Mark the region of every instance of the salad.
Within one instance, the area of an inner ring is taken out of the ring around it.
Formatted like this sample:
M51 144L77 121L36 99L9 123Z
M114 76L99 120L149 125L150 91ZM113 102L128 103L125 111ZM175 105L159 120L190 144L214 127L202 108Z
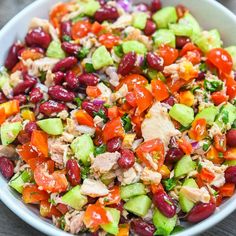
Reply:
M181 5L162 7L161 0L153 0L149 5L145 3L135 4L125 0L110 1L100 0L74 0L66 3L59 3L50 10L49 19L32 18L24 40L15 42L9 50L0 73L0 172L9 182L9 186L21 195L24 203L31 204L38 208L41 216L51 220L58 227L73 234L83 233L94 235L110 235L127 236L133 234L145 236L173 234L184 229L185 222L193 224L208 218L224 200L234 195L236 179L236 46L224 47L218 29L204 31L188 9Z

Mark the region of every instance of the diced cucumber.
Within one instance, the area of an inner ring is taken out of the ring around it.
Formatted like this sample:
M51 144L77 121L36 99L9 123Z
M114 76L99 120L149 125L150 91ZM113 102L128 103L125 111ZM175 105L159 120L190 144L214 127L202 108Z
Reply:
M212 106L210 107L204 108L203 110L196 115L195 120L202 118L204 118L210 126L211 125L212 125L214 121L216 116L218 113L218 108L214 106Z
M0 71L0 88L3 88L1 87L7 83L9 84L9 76L7 72L5 71Z
M232 166L236 166L236 160L228 160L223 163L225 165Z
M17 192L22 193L24 184L30 182L32 177L32 176L31 172L27 171L24 171L20 174L18 173L14 175L11 179L9 183L9 186L16 190Z
M92 56L92 63L95 70L98 70L104 67L111 65L113 65L113 60L110 54L107 50L105 46L100 46L100 47L96 49Z
M143 217L146 215L151 206L151 199L146 195L141 195L130 199L129 201L124 204L124 208L128 211L136 215Z
M194 202L190 201L183 193L183 192L180 191L179 194L179 201L182 211L186 213L190 211L193 207L195 205ZM198 186L195 180L191 178L190 179L186 179L183 184L183 186L191 187L194 188L198 188Z
M112 217L112 221L110 223L104 224L101 225L101 228L108 233L113 235L117 235L119 231L119 227L118 226L120 218L120 211L116 209L112 208L105 208L108 214Z
M152 17L155 23L157 24L158 28L167 28L169 23L176 23L178 18L177 15L175 7L171 7L165 7L155 13Z
M84 14L89 16L93 16L95 13L100 7L100 5L98 1L94 0L77 0L77 2L82 9L82 13L84 13Z
M194 170L195 170L196 166L196 164L191 158L189 155L186 155L180 159L175 166L174 171L174 175L176 178L181 177L185 175Z
M148 14L144 12L138 12L134 13L132 21L132 25L136 28L143 30L145 28L148 16Z
M38 121L37 120L37 125L44 131L50 135L58 135L62 134L63 130L63 126L62 122L60 118L48 118L50 119L46 119Z
M176 36L186 36L190 37L191 36L193 31L191 27L191 26L183 24L170 24L169 27L169 29L173 31Z
M168 45L174 48L175 48L176 39L174 34L173 31L166 29L159 29L161 30L157 30L153 35L153 40L156 47L158 47L162 45L163 44Z
M135 196L142 195L146 194L145 187L142 183L135 183L133 184L128 185L124 186L121 186L121 191L120 196L121 194L121 199L126 200L130 198Z
M49 46L46 53L46 56L51 58L64 59L66 57L65 53L62 49L61 47L61 43L57 41L52 41Z
M80 190L80 186L78 184L77 186L68 191L65 195L63 195L61 199L64 204L68 205L73 208L77 210L81 210L82 207L88 202L87 197L81 194Z
M153 217L153 223L157 229L157 230L154 235L163 235L165 236L170 235L174 228L177 222L177 215L171 218L168 218L161 213L158 209L155 209Z
M3 123L1 127L1 137L2 145L6 146L13 142L16 138L21 130L22 130L22 126L21 122L15 122L11 123Z
M94 152L94 146L92 138L87 134L84 134L84 135L77 137L71 144L71 148L77 159L82 161L84 165L88 166L90 163L90 154L91 156Z
M147 50L146 46L142 43L138 41L133 40L131 41L127 41L122 44L122 47L123 51L125 54L131 52L136 52L138 54L145 54Z
M214 29L213 30L207 31L203 31L199 37L195 40L195 42L200 49L205 53L206 53L212 49L215 48L220 48L222 46L222 42L220 38L220 34L219 34L218 30Z
M236 46L231 46L224 49L231 55L233 62L233 67L235 71L236 69Z
M187 127L191 124L194 119L194 112L192 108L182 104L176 104L170 109L169 114L172 118L176 120L185 127Z

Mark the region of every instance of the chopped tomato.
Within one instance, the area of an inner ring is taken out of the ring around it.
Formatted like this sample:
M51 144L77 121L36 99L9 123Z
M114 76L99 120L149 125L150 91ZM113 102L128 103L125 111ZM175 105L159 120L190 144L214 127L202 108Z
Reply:
M110 33L105 33L107 34L103 34L99 37L98 41L107 48L110 49L119 44L120 39L121 38Z
M7 118L13 115L17 115L15 114L19 113L20 109L19 102L18 100L13 100L0 104L0 108L4 108L6 117Z
M57 217L61 217L62 214L61 213L57 208L50 203L49 204L48 200L45 200L40 202L40 215L43 217L51 219L53 215L54 216Z
M148 80L143 76L138 74L131 74L125 77L121 80L120 79L120 83L118 87L117 86L117 90L120 89L125 83L127 86L129 91L132 91L134 89L134 85L142 85L144 86L148 84Z
M65 174L54 172L51 175L49 172L49 167L48 163L42 163L35 168L34 173L34 177L36 184L44 190L47 191L54 193L58 193L66 191L68 184Z
M174 94L174 93L179 91L179 89L188 83L188 82L182 79L173 80L170 76L168 79L167 77L167 85L171 93Z
M235 184L231 183L225 183L221 188L220 186L219 192L222 197L230 197L234 195L235 189Z
M141 125L144 119L144 117L140 115L136 116L134 114L131 118L131 120L134 125L134 129L137 135L137 136L141 137Z
M137 105L135 96L134 92L128 92L126 96L126 100L132 107L136 107Z
M205 184L201 178L200 174L198 173L196 176L196 182L199 188L203 187L204 185L205 187Z
M31 204L37 204L41 201L49 199L49 194L46 192L42 190L39 190L37 185L33 184L35 185L28 185L23 188L22 197L24 203Z
M96 21L92 24L91 31L91 32L95 34L96 35L103 30L104 26L103 26L99 23Z
M159 54L164 60L164 65L166 66L170 65L174 63L178 57L178 50L167 45L162 45L159 49Z
M193 149L192 145L187 140L183 139L179 139L178 142L179 146L182 150L184 153L188 155L192 153Z
M217 150L221 152L225 152L226 150L226 135L224 134L216 134L214 137L214 146Z
M77 112L76 110L75 117L77 121L80 125L84 125L92 127L94 127L94 122L92 117L84 110L78 110Z
M96 86L87 86L86 90L86 94L90 97L93 98L97 98L100 94L101 96L101 92L100 89Z
M7 118L4 107L0 107L0 125L5 122L6 118Z
M45 56L41 53L39 52L38 52L34 49L25 49L21 54L21 58L26 61L27 59L36 60L41 58Z
M115 236L129 236L130 234L129 235L130 225L128 224L120 224L119 227L119 231L117 235Z
M227 160L236 160L236 148L229 148L224 154L224 158Z
M192 124L192 126L188 133L191 139L193 139L197 141L199 141L203 139L207 136L207 123L205 119L203 118L202 118L195 120Z
M214 173L213 173L207 169L206 168L202 168L199 175L201 175L198 177L202 178L200 179L206 183L210 183L214 180L215 176Z
M84 21L79 21L75 23L72 27L72 38L75 40L79 39L86 36L90 31L92 25L91 24L88 20L82 20Z
M229 75L233 68L233 63L232 58L228 52L225 49L221 48L215 48L211 50L210 50L207 55L207 60L208 60L220 71Z
M88 206L85 212L83 219L83 221L86 227L91 229L92 230L96 231L102 223L103 224L109 223L109 220L107 216L106 211L104 208L104 207L94 204L95 205L88 205Z
M234 76L228 76L226 80L226 84L227 90L226 92L229 97L229 99L234 99L236 96L236 82L233 77Z
M120 203L121 199L120 194L120 190L119 186L114 186L113 188L109 190L109 194L104 197L100 198L99 197L99 201L101 204L106 206L107 205L117 204Z
M144 87L140 85L134 85L134 92L136 100L138 111L139 114L146 110L147 109L151 106L153 101L153 97L150 91L148 90Z
M32 158L27 161L27 162L33 172L35 170L37 166L47 161L48 159L49 158L42 157L38 157L36 158Z
M119 111L117 106L112 106L114 107L108 108L108 118L111 120L117 118L119 115Z
M211 161L215 164L222 164L224 162L224 158L219 157L219 153L218 152L214 146L211 146L211 147L207 153L206 156L207 159Z
M115 137L121 137L123 138L125 134L122 124L121 118L119 117L116 118L112 120L107 123L106 124L103 130L103 137L105 142L106 142L111 139Z
M153 167L150 163L147 156L148 154L152 159L155 164L156 162L156 164L159 170L161 168L164 162L164 147L163 142L159 139L158 138L156 139L150 140L142 143L136 150L137 157L143 162L145 163L145 165L151 168L155 169L157 168L153 168Z
M48 157L48 136L45 132L37 130L35 130L32 132L31 141L30 143L32 147L36 149L38 153L42 154L44 157Z
M191 51L187 52L187 53L184 57L194 65L199 64L201 61L201 54L198 50L195 50Z
M226 95L224 91L218 91L213 93L212 92L211 97L212 98L214 105L215 105L217 106L228 101L229 96Z
M202 52L200 50L197 46L190 42L190 43L185 44L185 45L182 49L180 53L181 58L182 57L187 54L187 52L191 51L195 51L195 50L199 52Z
M162 101L168 98L169 96L169 92L166 84L160 80L153 80L151 81L152 89L152 93L156 100L158 101Z
M198 71L194 68L192 63L188 61L185 61L181 63L181 68L183 68L179 71L179 75L180 79L182 79L186 81L188 81L197 77L198 75Z
M13 73L17 71L26 71L27 69L28 68L24 65L23 61L19 61L13 68L11 72Z
M60 22L63 16L67 14L69 12L68 9L68 4L64 3L60 3L58 4L54 7L50 13L50 16L49 17L51 22L55 28L59 28Z
M39 156L38 152L34 150L30 144L31 143L27 143L25 144L24 144L21 146L17 148L17 151L19 155L22 159L23 160L24 160L27 164L29 160L35 158Z
M151 192L154 194L160 191L164 191L164 189L161 183L157 185L155 184L151 184L150 189L151 187Z
M58 210L64 215L69 211L69 207L66 205L62 203L60 203L56 206L57 210Z

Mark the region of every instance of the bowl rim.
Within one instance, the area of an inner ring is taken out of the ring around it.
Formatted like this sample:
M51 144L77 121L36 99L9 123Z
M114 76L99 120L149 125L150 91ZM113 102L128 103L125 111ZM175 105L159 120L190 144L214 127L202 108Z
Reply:
M34 216L25 213L24 209L16 205L15 197L13 198L9 198L4 194L5 188L0 188L0 200L16 215L21 219L31 226L47 235L70 236L70 234L57 228L52 224L47 224L47 222L40 220L39 216L34 217ZM187 236L196 235L203 232L218 223L232 213L236 208L236 192L234 198L231 198L225 202L228 204L221 209L215 212L216 213L205 220L196 224L185 230L174 235L177 236ZM0 38L4 36L4 35L12 26L17 24L18 19L19 19L25 15L31 10L36 8L42 4L46 3L49 0L37 0L27 6L11 19L0 31ZM219 10L225 12L236 24L236 15L220 3L214 0L200 0L204 2L212 5Z

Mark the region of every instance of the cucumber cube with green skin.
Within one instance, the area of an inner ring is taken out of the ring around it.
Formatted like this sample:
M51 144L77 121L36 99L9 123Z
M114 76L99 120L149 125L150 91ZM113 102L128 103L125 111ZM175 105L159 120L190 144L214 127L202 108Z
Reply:
M90 165L90 157L94 152L94 146L92 138L87 134L84 134L84 135L77 137L71 144L71 148L77 159L82 161L82 163L86 166Z
M231 46L224 49L231 55L233 62L233 69L236 70L236 46Z
M60 118L48 118L50 119L46 119L38 121L37 124L40 128L48 134L51 135L59 135L63 133L63 126L62 122Z
M6 71L2 71L1 73L0 71L0 88L2 88L2 86L7 84L8 83L9 85L9 76Z
M130 52L136 52L138 54L145 54L147 52L147 48L146 47L143 43L133 40L131 41L127 41L122 44L122 48L124 53L126 54Z
M121 186L121 191L120 196L121 194L121 199L126 200L130 198L135 196L142 195L146 194L146 192L144 184L140 183L136 183L128 185L124 186Z
M81 210L83 206L87 204L88 200L86 196L82 195L80 191L80 187L78 184L77 186L68 191L65 195L63 195L61 199L64 204L68 205L73 208L77 210Z
M24 171L20 174L18 173L14 175L11 179L9 183L9 186L16 190L17 192L22 193L24 184L30 182L32 178L32 176L31 172L27 171Z
M179 196L179 201L182 211L186 213L190 211L194 206L195 205L194 202L193 202L186 197L180 189ZM193 188L198 188L198 186L195 180L191 178L190 179L186 179L183 184L183 186L185 186Z
M178 18L177 15L175 7L165 7L155 13L152 17L154 21L157 25L158 28L168 28L168 24L172 23L176 23Z
M1 137L2 145L6 146L13 142L15 140L19 133L22 129L23 128L21 122L15 122L11 123L3 123L1 127Z
M77 0L77 2L82 9L82 11L85 15L89 16L93 16L95 13L100 7L100 5L98 1L92 0Z
M144 217L147 213L151 206L152 202L150 198L146 195L141 195L130 199L129 201L124 204L124 209L128 210L127 211L132 213L138 216Z
M190 37L192 35L193 31L191 27L192 26L181 24L170 24L169 27L169 29L173 31L176 36L185 36Z
M223 163L225 165L232 166L236 166L236 160L228 160Z
M105 209L109 215L111 218L112 216L112 221L110 223L104 224L101 225L101 228L106 232L113 235L117 235L119 231L119 226L118 226L120 219L120 211L114 208L105 208Z
M136 12L138 13L134 13L132 23L132 25L136 28L143 30L145 28L148 16L148 14L143 12Z
M214 106L212 106L210 107L204 108L203 110L196 115L195 120L202 118L204 118L207 122L207 124L212 125L214 121L216 116L218 113L218 108Z
M168 218L165 216L156 208L154 212L153 219L153 223L157 229L157 231L153 234L156 235L163 235L165 236L170 235L173 230L174 229L177 222L177 215L173 216L172 218Z
M218 30L214 29L213 30L207 31L203 31L199 37L195 40L196 45L205 53L209 52L212 49L217 48L221 48L222 44L222 42L220 38L220 34L219 34Z
M194 112L192 108L182 104L176 104L170 109L169 114L174 120L176 120L185 127L187 127L193 122L194 118Z
M105 46L100 46L100 47L96 49L92 56L92 63L95 70L98 70L102 68L113 64L114 63L112 58L110 54L107 50Z
M52 41L49 46L46 52L46 56L51 58L64 59L66 56L65 52L63 51L61 47L61 43L57 41Z
M181 177L185 175L194 170L195 170L196 166L196 164L191 158L189 155L186 155L180 159L175 166L174 171L174 176L177 178Z
M172 30L164 29L159 29L161 30L157 30L153 35L153 40L156 47L158 47L162 45L163 44L168 45L174 48L175 48L176 40L175 34L174 34Z

